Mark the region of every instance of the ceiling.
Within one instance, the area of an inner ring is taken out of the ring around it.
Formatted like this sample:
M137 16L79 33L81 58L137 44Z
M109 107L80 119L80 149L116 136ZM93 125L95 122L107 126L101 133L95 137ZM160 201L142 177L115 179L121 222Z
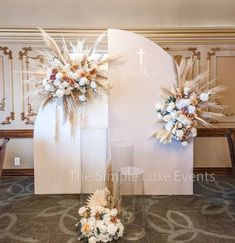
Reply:
M59 27L85 28L105 28L109 27L122 28L147 28L184 27L235 27L235 0L82 0L42 0L38 1L30 0L0 0L1 5L0 12L0 27L33 27L37 26L46 27Z

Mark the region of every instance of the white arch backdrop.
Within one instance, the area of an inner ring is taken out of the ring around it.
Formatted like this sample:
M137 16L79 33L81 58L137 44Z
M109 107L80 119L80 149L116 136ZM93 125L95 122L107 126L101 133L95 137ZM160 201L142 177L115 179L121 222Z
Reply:
M135 145L134 156L134 164L145 169L145 194L192 194L194 185L190 179L193 172L193 143L186 147L176 143L168 145L162 145L150 137L159 126L154 123L156 119L155 110L155 103L160 101L160 87L166 85L173 85L176 79L176 75L172 58L160 47L151 41L139 35L126 31L111 29L108 32L108 51L110 56L119 56L121 60L109 64L109 80L114 84L107 103L107 97L103 96L94 100L95 105L90 105L87 109L87 128L81 129L78 121L76 131L72 138L68 122L64 124L60 118L59 125L60 136L58 141L54 140L55 130L55 121L58 117L55 113L55 104L49 105L38 113L35 126L34 147L35 192L39 194L68 193L81 193L80 172L87 174L87 181L82 183L82 192L92 192L96 189L103 187L104 182L100 181L101 175L105 170L107 158L107 129L109 125L108 141L125 140L133 141ZM59 108L59 117L63 116Z
M152 134L162 125L154 123L156 122L155 104L161 100L160 95L161 86L172 86L176 81L176 75L173 58L159 46L144 37L131 32L121 30L111 29L108 32L108 50L110 56L116 55L120 56L121 61L109 64L109 80L114 84L109 99L109 141L120 140L127 140L134 141L135 146L134 155L134 164L145 169L145 193L150 194L191 194L193 191L193 185L191 178L193 171L193 143L186 147L178 143L173 143L169 145L163 145L153 139L149 139Z

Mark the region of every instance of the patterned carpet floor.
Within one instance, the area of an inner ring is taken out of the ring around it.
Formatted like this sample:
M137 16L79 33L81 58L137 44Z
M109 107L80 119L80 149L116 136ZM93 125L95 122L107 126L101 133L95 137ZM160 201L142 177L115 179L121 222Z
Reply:
M128 213L128 208L135 208L134 214L130 213L129 222L131 222L127 228L127 232L133 232L132 237L142 235L142 239L134 240L129 234L129 239L124 239L118 240L118 243L130 242L147 243L178 242L176 243L191 242L210 243L214 242L223 243L235 242L235 177L229 176L217 176L215 181L211 182L194 182L194 195L190 196L155 196L137 197L133 200L128 199L126 205ZM27 242L32 243L36 242L45 243L70 243L77 242L78 231L76 229L75 224L78 218L77 212L81 201L78 195L34 195L33 177L16 177L6 178L1 178L0 185L0 242L4 243Z

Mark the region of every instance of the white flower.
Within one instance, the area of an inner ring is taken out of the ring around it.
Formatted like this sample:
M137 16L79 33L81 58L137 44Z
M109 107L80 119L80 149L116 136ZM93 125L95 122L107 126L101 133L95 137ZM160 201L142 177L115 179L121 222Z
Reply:
M164 109L164 105L160 103L157 103L155 106L155 107L157 111L160 110Z
M64 75L60 72L59 71L56 75L56 79L61 80L63 76Z
M177 130L176 132L176 136L180 139L182 139L182 138L184 134L183 130Z
M195 113L196 109L196 107L192 105L189 105L188 108L188 112L191 114Z
M55 94L56 96L61 97L64 95L65 91L62 89L58 89Z
M79 78L79 74L76 72L77 73L72 73L71 77L76 80Z
M89 217L87 220L87 222L91 228L97 227L96 226L96 221L95 217Z
M115 208L111 209L110 214L112 216L117 216L118 211L116 210L118 209Z
M171 131L174 125L174 123L170 121L165 124L165 128L167 131Z
M110 215L109 214L105 214L103 217L103 220L106 225L108 225L110 222Z
M185 125L189 124L190 122L190 120L184 115L180 115L178 119L178 121Z
M44 87L46 91L50 91L51 89L51 85L50 84L46 84Z
M172 112L175 107L175 104L172 102L170 102L167 107L167 111L170 112Z
M181 109L185 107L190 105L191 104L191 100L189 99L181 99L177 102L176 107L179 109Z
M182 128L183 127L182 123L178 123L178 128Z
M95 237L93 236L88 239L88 243L96 243L97 241Z
M124 227L121 222L118 218L115 223L114 223L110 221L111 217L115 217L118 213L117 209L110 209L106 207L99 206L89 207L89 209L91 213L87 219L85 213L88 208L87 206L85 207L81 207L78 212L81 217L82 215L82 219L80 221L81 226L82 224L81 233L82 231L82 236L88 239L88 243L104 242L108 242L113 240L117 240L118 238L123 236ZM96 217L97 212L98 213L104 216L102 216L102 220L98 220Z
M187 87L184 87L184 93L185 95L189 95L190 91L191 90Z
M85 102L86 101L86 97L83 95L79 95L79 99L81 102Z
M82 86L88 83L88 79L84 77L80 79L79 84L80 85Z
M65 88L69 87L70 83L69 85L69 82L65 81L62 83L63 87L65 87Z
M171 119L169 115L165 115L163 118L164 121L167 122L171 120L169 119Z
M48 81L45 77L42 81L42 84L45 85L49 82Z
M197 135L197 129L193 127L191 130L191 133L193 137L196 137Z
M72 77L74 73L74 72L70 70L70 72L69 70L67 74L71 79Z
M124 226L120 223L118 226L119 230L118 235L118 237L122 237L123 236Z
M86 207L84 206L82 207L78 210L78 214L82 217L83 215L86 211Z
M96 215L98 213L102 213L103 209L102 211L102 208L95 206L96 207L91 207L91 215L92 217Z
M98 238L99 240L99 242L106 242L111 241L111 240L108 234L100 234Z
M177 112L176 111L172 111L170 114L170 115L172 119L176 119L177 117Z
M108 233L111 235L115 235L115 234L117 230L117 229L114 224L109 224L107 228Z
M98 227L101 233L106 233L107 231L107 227L104 223L103 221L99 220L97 220L95 226L97 229Z
M188 144L188 142L186 141L184 141L180 143L184 146L187 146Z
M65 66L65 69L68 71L70 71L70 64L68 62Z
M59 87L61 83L59 79L55 79L53 83L55 87L56 86L57 87L58 85Z
M96 89L97 87L97 86L96 82L93 81L92 80L90 84L91 88Z
M200 100L203 101L208 101L209 97L209 94L207 93L201 93L200 96Z
M80 221L80 222L82 225L87 223L87 218L83 217L82 217ZM83 214L85 212L84 210ZM80 216L82 216L81 214Z

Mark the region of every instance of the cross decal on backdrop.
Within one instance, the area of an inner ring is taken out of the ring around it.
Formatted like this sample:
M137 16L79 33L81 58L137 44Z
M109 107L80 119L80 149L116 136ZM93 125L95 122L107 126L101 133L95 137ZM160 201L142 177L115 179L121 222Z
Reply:
M139 58L140 64L141 66L143 63L143 55L147 54L146 53L146 51L145 53L141 47L137 53L137 55L139 55L140 60Z

